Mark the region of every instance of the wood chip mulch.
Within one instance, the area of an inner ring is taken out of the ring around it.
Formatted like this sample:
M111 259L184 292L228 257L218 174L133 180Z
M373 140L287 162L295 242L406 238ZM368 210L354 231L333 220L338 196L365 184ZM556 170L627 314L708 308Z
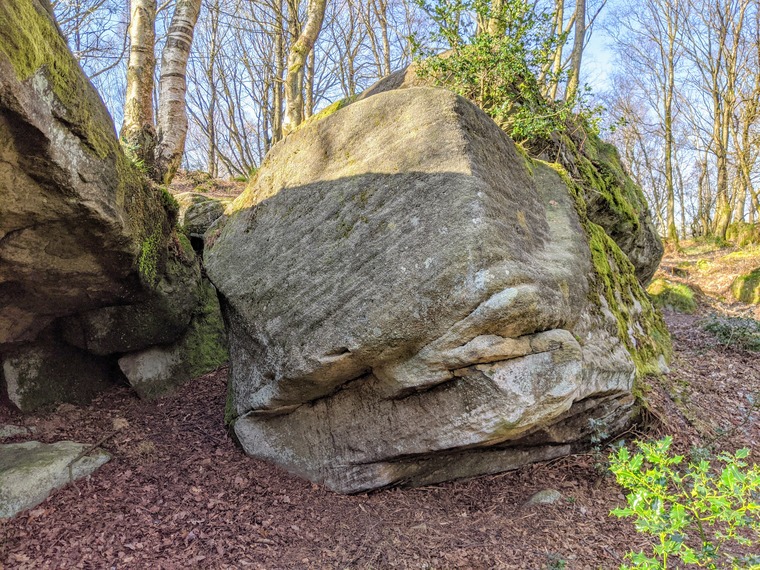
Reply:
M102 445L114 458L90 478L60 490L36 508L0 523L0 569L101 568L404 569L591 569L619 567L627 550L645 548L648 539L636 533L631 522L608 516L610 510L624 503L624 496L611 477L603 475L593 454L577 455L499 475L414 489L387 490L358 496L340 496L271 465L245 456L226 433L222 420L227 370L223 369L194 381L172 396L155 402L140 401L126 388L115 388L88 406L63 405L53 412L22 416L0 405L0 422L37 427L35 439L50 442L66 439L93 443L113 433ZM656 421L648 434L674 433L681 447L725 439L726 446L731 449L760 442L760 410L748 403L747 395L760 392L758 357L719 346L696 327L698 317L668 315L677 350L671 373L661 385L654 383L649 395ZM524 506L537 490L560 490L564 499L552 505Z

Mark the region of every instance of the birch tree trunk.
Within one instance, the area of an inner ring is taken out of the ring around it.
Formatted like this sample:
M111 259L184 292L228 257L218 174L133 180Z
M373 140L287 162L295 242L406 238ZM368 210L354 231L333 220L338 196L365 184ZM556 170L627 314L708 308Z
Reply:
M279 0L275 15L275 76L272 86L273 90L272 131L270 146L283 138L283 117L284 83L283 78L285 71L285 20L283 12L284 8L282 0Z
M166 45L162 53L161 73L159 85L158 140L156 151L156 178L165 184L170 182L179 166L183 155L188 123L186 104L186 71L194 30L200 10L201 0L178 0L169 29Z
M127 71L127 87L124 111L124 119L120 134L121 143L127 155L136 163L143 166L147 172L152 173L154 165L154 158L153 154L156 142L152 98L154 82L155 58L155 36L156 0L132 0L130 7L130 23L129 27L130 45L130 52Z
M327 0L309 0L307 11L307 20L295 42L291 45L287 63L287 74L285 82L285 118L283 128L285 134L302 123L304 118L304 102L303 98L304 72L307 57L314 45L321 29L326 7Z
M579 85L579 81L586 31L586 0L577 0L575 15L575 23L574 40L571 55L571 63L565 97L565 101L572 101L576 97Z

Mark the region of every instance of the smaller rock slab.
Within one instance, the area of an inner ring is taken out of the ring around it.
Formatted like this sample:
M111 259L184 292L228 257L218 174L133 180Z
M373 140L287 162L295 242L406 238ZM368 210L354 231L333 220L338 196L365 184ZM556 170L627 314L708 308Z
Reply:
M28 436L36 431L36 427L31 427L11 425L0 425L0 441L12 438L19 436Z
M179 225L183 226L188 235L192 237L203 238L206 231L210 228L212 224L224 214L226 208L233 200L229 198L217 198L193 192L186 192L175 195L175 198L179 204Z
M0 518L10 518L23 511L34 507L42 502L56 489L63 487L68 483L88 476L111 459L111 455L97 448L87 455L78 459L79 455L88 449L90 445L68 441L63 441L52 444L31 441L23 443L0 445Z

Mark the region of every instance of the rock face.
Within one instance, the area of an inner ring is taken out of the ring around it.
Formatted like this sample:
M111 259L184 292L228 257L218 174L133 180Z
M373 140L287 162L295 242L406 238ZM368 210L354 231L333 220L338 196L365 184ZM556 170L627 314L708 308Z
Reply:
M127 354L119 359L119 366L137 393L145 399L161 395L177 385L215 369L228 361L229 355L227 349L226 333L220 310L215 288L205 279L200 289L201 303L194 314L187 330L179 340L171 344L151 347L145 350Z
M113 362L81 350L50 338L32 343L26 343L0 356L8 399L20 410L32 410L47 405L61 402L86 403L111 384L111 379L116 371Z
M0 381L15 404L24 410L59 401L81 401L108 384L107 378L121 377L115 362L122 354L176 341L184 335L200 302L201 269L190 242L174 229L178 205L168 193L152 184L123 154L106 108L78 65L48 11L49 3L38 0L0 2L0 250Z
M111 121L100 98L84 76L42 4L26 1L4 2L0 8L0 97L0 210L0 307L0 345L34 339L54 318L124 300L135 287L136 267L141 244L158 225L158 230L168 232L167 218L160 195L152 190L128 163L120 150Z
M399 484L421 484L502 470L567 453L589 433L589 419L604 418L611 430L625 423L632 411L635 370L656 367L668 337L634 275L634 268L604 231L587 219L585 204L561 167L525 159L493 121L471 103L445 90L414 88L381 93L302 127L273 148L254 181L233 205L233 215L207 235L206 267L221 296L229 331L231 374L227 415L244 449L343 493Z
M760 304L760 267L746 274L738 276L731 284L731 291L733 296L739 301L751 304Z
M636 276L644 286L648 284L658 267L664 251L661 241L654 226L644 194L625 171L616 148L605 142L582 126L576 124L567 129L565 134L555 133L550 140L526 141L529 154L542 160L559 163L582 191L588 218L594 223L602 227L624 253L635 269ZM419 77L415 63L382 79L359 96L357 100L363 100L378 94L394 90L446 83L431 77Z
M65 440L54 444L45 444L34 441L22 443L0 445L0 519L12 517L22 511L33 507L44 501L53 490L60 488L70 482L90 475L98 468L110 460L110 455L98 449L83 457L79 455L85 453L90 446Z
M179 224L183 226L188 235L195 238L203 238L205 233L213 223L223 215L226 207L231 201L231 199L223 199L213 198L200 193L188 192L184 192L175 196L180 205L179 214Z

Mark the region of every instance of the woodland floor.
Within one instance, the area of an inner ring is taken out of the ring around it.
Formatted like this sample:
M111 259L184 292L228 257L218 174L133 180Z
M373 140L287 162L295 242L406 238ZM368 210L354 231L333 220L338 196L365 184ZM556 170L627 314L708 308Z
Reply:
M48 414L20 415L0 406L0 422L37 427L36 439L49 442L65 439L94 443L111 434L102 444L114 457L88 480L69 485L36 508L0 524L0 568L294 568L577 569L618 568L627 550L645 548L648 539L635 532L631 522L608 516L611 509L624 504L624 493L598 465L599 455L577 455L507 473L415 489L388 490L357 496L339 496L270 465L245 456L226 433L222 420L225 397L226 368L193 381L172 397L149 403L138 400L127 388L115 388L87 407L63 405ZM760 360L756 354L721 345L698 325L708 313L742 310L703 300L695 315L665 314L676 347L670 374L652 383L648 395L651 407L643 425L625 435L626 440L672 434L680 450L711 444L724 451L753 446L756 463L760 446L760 408L751 404L750 395L760 396ZM549 488L561 491L563 499L552 505L524 505L535 492ZM114 433L114 421L126 420L128 426Z

